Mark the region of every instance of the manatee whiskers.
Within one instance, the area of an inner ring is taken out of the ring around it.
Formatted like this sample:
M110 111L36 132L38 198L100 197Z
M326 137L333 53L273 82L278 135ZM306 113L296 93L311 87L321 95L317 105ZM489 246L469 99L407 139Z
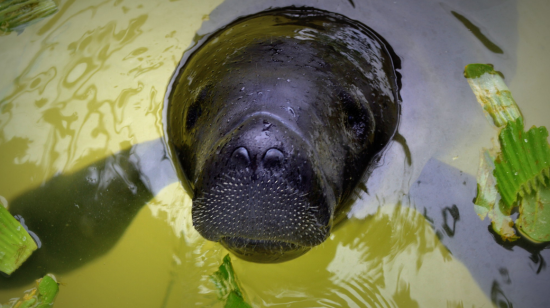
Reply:
M218 183L195 198L193 206L193 221L195 228L208 239L217 240L224 238L242 238L241 242L231 240L236 244L241 245L245 243L249 245L262 243L263 245L276 246L281 242L287 245L315 246L323 242L328 234L329 230L318 218L318 206L311 205L308 194L300 192L284 179L278 178L274 174L266 173L255 174L251 172L240 171L222 175Z

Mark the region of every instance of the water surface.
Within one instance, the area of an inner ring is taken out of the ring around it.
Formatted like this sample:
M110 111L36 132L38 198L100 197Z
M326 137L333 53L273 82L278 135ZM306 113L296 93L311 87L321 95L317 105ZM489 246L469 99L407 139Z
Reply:
M35 189L57 174L69 174L133 145L162 137L162 106L167 85L184 51L197 39L240 16L278 5L308 5L336 12L361 21L382 35L403 60L403 120L399 130L409 146L413 163L409 165L402 145L393 143L383 161L366 184L369 193L359 192L350 220L340 226L326 242L302 257L282 264L264 265L234 260L235 269L248 299L256 306L391 307L490 307L492 302L534 307L550 300L543 288L548 285L546 262L550 257L548 248L537 254L517 246L507 250L496 242L487 230L488 222L477 219L471 201L475 194L475 178L480 147L489 147L496 131L488 124L462 76L463 65L473 62L492 63L504 76L529 125L549 125L550 106L545 99L545 81L550 80L548 17L550 6L544 2L494 1L441 1L343 1L253 1L249 0L207 1L66 1L59 1L60 12L20 33L0 36L0 55L3 71L0 81L0 198L8 202ZM62 284L55 307L176 307L221 305L209 277L216 270L227 251L217 244L203 240L191 226L190 199L177 182L164 188L138 214L114 248L83 266L56 275ZM0 303L21 294L29 285L0 291ZM499 49L489 48L457 14L463 17Z

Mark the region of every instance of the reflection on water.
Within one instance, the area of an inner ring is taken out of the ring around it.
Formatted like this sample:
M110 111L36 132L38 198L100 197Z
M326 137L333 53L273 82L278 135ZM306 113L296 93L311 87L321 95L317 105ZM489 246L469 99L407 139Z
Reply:
M491 62L504 72L529 124L549 126L543 90L550 71L545 51L550 42L544 31L548 10L512 1L450 1L447 9L418 1L413 5L405 1L280 1L278 5L296 3L317 5L364 21L385 37L403 58L403 114L408 120L399 129L411 150L407 155L400 146L393 146L380 173L369 180L368 194L362 193L355 214L365 219L351 219L337 229L328 241L300 258L278 265L253 264L233 258L236 272L250 301L256 306L397 307L462 307L516 304L548 301L548 295L528 292L548 284L528 285L547 274L548 249L532 254L521 247L499 246L487 231L487 222L479 221L471 206L475 183L436 166L432 174L442 175L428 192L417 178L431 156L474 175L480 146L489 146L492 133L461 75L464 64L475 61ZM0 36L0 60L3 68L0 83L0 196L10 202L23 193L34 190L56 174L71 174L114 153L162 135L162 99L169 80L184 51L191 43L200 24L222 0L200 1L80 1L59 1L60 12L18 34ZM191 226L190 199L177 183L164 187L138 215L111 251L74 271L57 276L62 284L56 307L131 307L154 306L175 307L220 305L208 275L216 271L226 252L220 245L203 240ZM239 16L269 6L269 1L228 0L213 16L200 35ZM459 12L504 52L497 55L476 39L451 11ZM375 191L390 191L400 198L409 186L413 192L398 206ZM0 291L0 303L19 295L26 287ZM438 42L429 41L434 37L446 37ZM447 178L461 181L446 185Z
M26 191L34 190L57 174L73 173L100 159L136 144L162 135L161 107L166 86L185 48L189 45L202 20L220 1L102 1L69 1L58 2L60 10L57 14L28 28L19 36L15 34L3 36L0 45L0 55L3 71L0 82L0 195L10 203ZM161 303L165 293L169 275L173 234L165 231L144 211L135 221L137 225L131 227L115 249L109 252L109 261L97 261L68 274L60 275L66 294L58 298L56 307L119 306ZM8 291L0 291L0 303L19 295L25 286ZM110 235L96 238L98 243L121 234L112 230L100 230ZM66 230L59 219L49 216L53 228ZM104 249L88 249L89 254L81 262L101 254ZM96 209L96 214L87 216L93 222L109 212ZM68 246L67 255L76 255L81 249L72 249L65 238L63 245ZM53 210L41 202L34 204L46 213ZM76 194L86 196L77 191L66 191L65 200ZM75 203L73 211L82 210L82 204ZM59 267L71 266L58 258ZM75 221L67 221L68 227L79 226ZM140 217L149 217L146 224L140 224ZM57 187L58 197L63 198L63 189ZM140 273L146 279L132 279ZM146 233L159 239L143 236ZM120 254L120 246L127 246ZM161 261L168 256L166 264ZM52 205L57 200L48 200ZM77 247L88 245L82 242Z
M61 4L61 11L53 19L29 28L18 37L14 35L3 37L2 54L6 55L4 67L8 74L3 76L0 101L0 139L4 144L16 139L19 148L26 147L24 153L14 153L4 161L3 169L13 174L33 174L30 178L11 180L3 179L1 184L4 189L1 193L8 199L22 192L31 183L35 186L57 173L79 169L96 160L139 142L160 137L162 128L160 114L162 96L175 65L197 29L187 28L177 37L172 27L158 18L149 17L171 10L168 3L165 8L152 3L134 1L123 6L120 1L110 1L82 2L69 1ZM211 1L202 5L188 5L195 10L208 12L219 2ZM194 19L197 28L201 19L190 13L184 15L190 22Z
M491 307L490 298L481 291L467 269L457 261L437 237L431 224L416 209L400 206L382 206L376 214L363 220L353 219L347 221L345 227L340 228L324 243L300 258L279 264L256 264L233 258L233 264L244 291L252 304L259 307L275 306L308 307L318 306L327 307ZM200 306L208 306L218 304L215 287L209 276L217 270L226 251L219 245L204 240L191 227L191 220L185 212L190 213L190 199L182 209L173 208L174 212L189 229L183 231L186 235L184 244L179 249L178 258L175 262L175 278L169 294L168 307L179 307L178 303L193 303ZM160 194L177 195L178 187L172 186Z

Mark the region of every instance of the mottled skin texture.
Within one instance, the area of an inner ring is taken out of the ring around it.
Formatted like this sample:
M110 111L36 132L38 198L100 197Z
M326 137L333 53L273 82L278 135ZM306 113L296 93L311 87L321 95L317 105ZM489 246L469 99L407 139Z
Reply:
M218 241L242 258L259 262L278 262L296 257L324 241L330 233L335 216L369 168L373 160L387 144L397 127L399 113L398 80L395 69L397 59L379 37L365 26L339 15L318 10L288 8L265 12L238 20L208 38L189 58L173 80L168 113L168 137L193 195L193 223L198 232L208 240Z

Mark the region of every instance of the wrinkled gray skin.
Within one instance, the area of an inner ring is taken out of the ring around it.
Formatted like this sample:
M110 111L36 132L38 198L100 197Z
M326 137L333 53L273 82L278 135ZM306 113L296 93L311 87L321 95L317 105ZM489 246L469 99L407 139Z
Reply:
M398 59L378 36L365 26L340 15L310 8L288 8L268 11L238 20L208 38L186 61L180 72L173 81L167 114L168 143L173 149L193 192L193 225L207 240L218 241L241 258L258 262L280 262L296 257L324 241L330 233L335 215L346 201L374 158L386 145L397 128L399 108L398 81L394 66Z

